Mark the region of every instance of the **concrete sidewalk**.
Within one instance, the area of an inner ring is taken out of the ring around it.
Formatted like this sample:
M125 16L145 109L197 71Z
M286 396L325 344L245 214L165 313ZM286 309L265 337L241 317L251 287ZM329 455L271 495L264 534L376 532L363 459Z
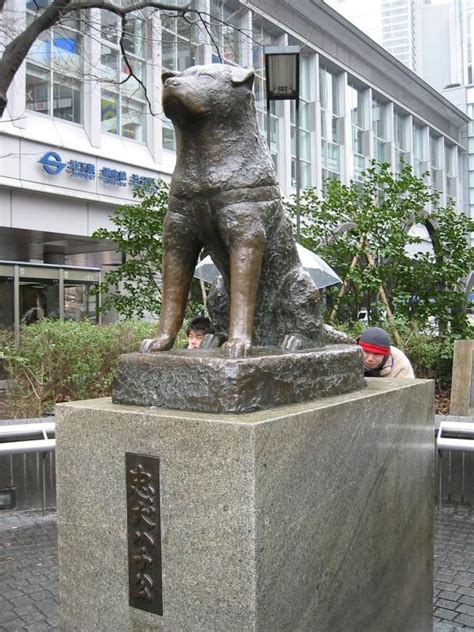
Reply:
M40 632L58 629L57 530L55 513L44 516L37 512L0 512L0 632L26 631ZM474 506L447 504L436 514L435 531L434 623L433 632L456 632L460 630L474 630ZM417 632L401 630L399 632Z

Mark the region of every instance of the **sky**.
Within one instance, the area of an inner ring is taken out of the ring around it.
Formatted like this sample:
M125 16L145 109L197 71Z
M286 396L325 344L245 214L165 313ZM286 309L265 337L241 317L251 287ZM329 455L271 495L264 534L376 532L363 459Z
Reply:
M379 43L381 43L382 35L380 5L380 0L325 0L326 3L337 11L356 26Z

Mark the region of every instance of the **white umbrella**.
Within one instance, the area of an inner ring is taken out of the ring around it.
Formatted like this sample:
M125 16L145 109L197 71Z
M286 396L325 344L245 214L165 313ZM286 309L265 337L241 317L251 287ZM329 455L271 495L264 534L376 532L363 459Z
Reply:
M406 244L404 249L407 256L412 259L418 254L434 254L433 246L430 235L426 227L421 224L414 224L409 230L407 235L417 237L421 240L417 243Z
M302 266L306 269L317 288L320 289L342 282L340 278L332 268L319 256L299 244L296 244L299 257ZM210 256L207 256L199 262L195 269L194 276L210 284L217 279L220 274L217 268L214 264Z

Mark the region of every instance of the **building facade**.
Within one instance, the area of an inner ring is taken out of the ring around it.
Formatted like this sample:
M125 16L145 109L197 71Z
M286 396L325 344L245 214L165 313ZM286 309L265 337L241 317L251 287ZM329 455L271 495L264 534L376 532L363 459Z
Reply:
M416 71L415 23L415 0L382 0L381 6L382 14L382 45L393 55L412 70Z
M317 0L196 0L186 21L163 12L143 11L128 20L122 44L115 15L95 9L61 24L37 39L10 90L8 108L0 127L0 258L9 269L0 270L1 304L12 306L0 320L19 322L33 306L64 317L75 301L65 302L70 289L64 282L76 265L93 275L120 261L110 244L91 239L94 229L109 225L109 217L116 207L132 200L134 187L148 178L170 178L175 162L173 129L160 110L162 69L181 70L191 65L221 61L255 68L254 88L260 126L265 138L270 125L270 146L284 194L291 195L295 187L296 141L295 108L293 101L272 102L269 114L266 109L264 46L298 45L301 49L300 128L301 185L321 188L329 176L347 182L358 179L373 158L389 162L396 171L404 160L412 165L417 175L429 171L429 180L440 192L443 203L452 199L460 210L464 209L463 163L465 152L463 133L468 118L450 102L327 5ZM8 0L4 18L12 25L12 35L37 17L47 0ZM31 266L46 269L58 278L35 293ZM58 287L50 309L44 295ZM126 49L133 76L121 54L121 43ZM87 284L97 281L83 281L83 303L87 302Z
M417 50L416 46L417 38L415 11L416 5L424 0L369 0L362 2L355 2L351 0L324 0L331 6L373 39L400 61L412 70L417 71Z

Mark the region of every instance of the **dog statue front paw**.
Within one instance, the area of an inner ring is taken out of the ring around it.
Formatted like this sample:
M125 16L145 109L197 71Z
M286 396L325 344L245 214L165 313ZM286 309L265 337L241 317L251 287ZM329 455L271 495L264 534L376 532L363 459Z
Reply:
M221 347L223 354L230 358L239 358L248 356L251 348L251 340L247 339L239 338L230 338Z
M279 347L283 350L292 352L313 347L315 345L307 337L299 334L289 334L284 337L283 341Z
M140 353L150 353L154 352L165 351L171 349L174 343L174 338L167 334L161 334L154 338L144 339L141 344L140 349Z
M221 347L223 343L227 340L227 335L219 333L214 334L206 334L203 338L201 343L199 349L204 350L213 349Z

